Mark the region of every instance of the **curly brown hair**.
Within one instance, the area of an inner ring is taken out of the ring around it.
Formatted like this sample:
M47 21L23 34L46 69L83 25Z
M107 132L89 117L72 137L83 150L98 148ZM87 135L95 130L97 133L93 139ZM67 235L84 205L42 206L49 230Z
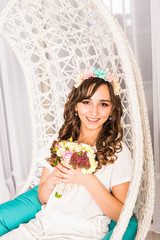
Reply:
M64 123L61 128L59 132L58 140L68 140L71 136L75 142L80 134L80 129L81 123L79 117L75 115L75 107L77 103L81 102L85 99L88 99L92 97L98 88L102 85L107 85L109 89L112 107L113 108L112 113L112 119L108 119L103 125L102 129L98 135L96 141L96 149L97 147L96 159L98 163L97 169L100 169L104 165L108 163L113 163L117 158L116 153L121 151L122 149L121 141L123 136L123 131L121 125L122 107L120 97L115 95L114 92L113 87L110 82L105 81L103 79L96 77L91 77L83 81L81 85L77 88L73 87L68 97L64 110Z

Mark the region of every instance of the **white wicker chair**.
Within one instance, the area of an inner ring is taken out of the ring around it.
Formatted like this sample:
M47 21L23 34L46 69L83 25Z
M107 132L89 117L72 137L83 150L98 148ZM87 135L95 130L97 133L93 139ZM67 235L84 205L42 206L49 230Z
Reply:
M51 0L11 0L2 13L0 19L0 36L4 38L9 44L13 50L19 61L25 76L28 91L32 129L33 142L32 165L28 179L22 191L23 192L30 188L38 183L37 171L40 167L37 157L44 144L48 143L54 136L57 132L63 121L62 113L66 97L74 80L81 71L83 69L90 67L100 67L103 69L108 69L119 77L122 89L121 97L124 110L122 123L124 127L124 140L131 150L134 161L134 170L133 177L125 204L119 220L111 238L113 240L117 240L121 239L128 224L130 218L134 212L138 219L138 229L136 240L145 239L150 225L153 211L154 201L154 174L152 150L148 119L141 76L134 57L126 38L118 23L104 4L102 0Z

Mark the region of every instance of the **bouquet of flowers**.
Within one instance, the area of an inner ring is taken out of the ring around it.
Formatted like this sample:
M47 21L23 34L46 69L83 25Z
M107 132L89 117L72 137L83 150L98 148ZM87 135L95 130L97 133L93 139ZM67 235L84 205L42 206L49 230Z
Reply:
M95 172L95 170L97 166L97 162L95 159L95 155L94 151L90 145L79 142L74 142L72 138L68 139L70 140L66 140L58 142L51 147L52 157L46 160L54 167L56 166L58 161L65 166L66 164L70 164L75 170L77 167L80 168L83 174L89 174ZM55 193L55 197L59 198L61 197L65 187L65 183L59 183L57 187L57 192Z

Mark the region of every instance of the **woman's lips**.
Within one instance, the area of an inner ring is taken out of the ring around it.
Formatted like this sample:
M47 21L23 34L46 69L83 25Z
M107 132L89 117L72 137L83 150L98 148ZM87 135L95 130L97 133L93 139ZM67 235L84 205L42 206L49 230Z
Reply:
M100 118L94 118L86 117L88 121L89 120L91 122L98 122Z

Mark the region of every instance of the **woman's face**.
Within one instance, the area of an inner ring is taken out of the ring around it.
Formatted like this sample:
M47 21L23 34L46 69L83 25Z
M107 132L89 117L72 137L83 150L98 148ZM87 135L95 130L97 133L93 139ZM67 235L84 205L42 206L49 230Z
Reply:
M105 122L106 122L110 115L112 110L112 105L111 103L109 90L108 86L104 84L99 87L94 94L90 99L85 99L81 102L76 104L75 111L79 112L78 113L78 115L81 121L81 131L86 132L86 131L90 132L91 131L97 134L100 132L104 123Z

